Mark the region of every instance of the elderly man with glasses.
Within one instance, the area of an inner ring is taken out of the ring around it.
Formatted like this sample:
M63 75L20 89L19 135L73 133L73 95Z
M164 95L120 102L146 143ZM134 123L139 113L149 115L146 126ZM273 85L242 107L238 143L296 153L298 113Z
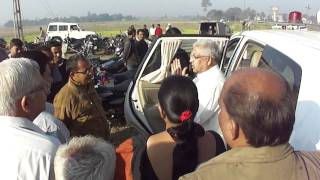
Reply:
M43 180L54 179L53 164L54 157L57 149L60 144L56 138L48 136L32 122L41 112L45 110L46 94L46 85L39 71L39 67L35 62L25 58L15 58L0 63L0 113L0 136L1 140L0 157L1 161L0 166L1 172L0 179L36 179Z
M224 83L224 77L222 73L219 68L220 56L219 49L216 43L210 40L198 40L193 44L193 48L190 57L190 62L192 67L192 71L197 75L193 80L197 87L199 95L199 108L196 116L195 121L203 126L205 130L213 130L217 132L221 135L221 131L218 122L218 112L219 110L218 99ZM171 66L171 73L178 75L186 75L187 67L182 70L179 59L175 59Z
M81 55L77 55L68 62L67 67L69 74L69 80L67 84L61 89L54 99L54 108L55 110L54 115L59 119L64 122L70 131L70 136L82 136L91 134L92 135L106 139L108 139L110 131L109 128L109 124L104 111L101 100L99 99L98 95L93 86L92 82L93 70L91 64L87 61L85 57Z

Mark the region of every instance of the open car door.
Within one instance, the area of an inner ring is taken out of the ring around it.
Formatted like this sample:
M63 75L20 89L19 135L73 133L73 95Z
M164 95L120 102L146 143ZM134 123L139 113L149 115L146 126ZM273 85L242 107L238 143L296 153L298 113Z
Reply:
M193 44L198 40L209 40L215 42L218 46L222 55L229 38L230 37L224 36L215 37L211 36L187 35L186 36L170 37L165 36L157 39L150 48L138 70L134 80L129 87L126 95L124 107L126 121L137 129L141 133L146 136L163 131L165 128L164 123L160 116L158 109L158 91L161 85L162 80L171 75L170 69L171 70L170 66L172 61L175 57L178 57L185 62L189 62L189 59Z

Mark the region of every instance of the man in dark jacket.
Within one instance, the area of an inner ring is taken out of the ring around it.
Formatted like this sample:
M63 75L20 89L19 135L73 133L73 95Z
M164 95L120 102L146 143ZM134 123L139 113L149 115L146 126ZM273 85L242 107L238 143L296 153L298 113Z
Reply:
M137 69L141 62L141 59L138 52L137 47L136 41L135 39L136 31L134 28L130 27L128 30L128 37L124 40L124 44L123 59L125 63L127 70L127 71L122 73L116 74L113 75L114 83L115 83L114 87L108 88L107 89L114 91L126 91L137 70Z
M149 31L146 24L144 24L144 29L143 27L144 33L144 35L145 39L149 39Z
M51 88L51 92L48 97L48 102L53 102L54 97L66 83L68 80L68 75L66 71L66 59L63 59L62 56L62 49L61 51L62 46L61 42L53 40L49 42L49 48L52 55L51 66L51 71L53 79L53 82Z
M110 132L109 123L107 119L103 108L102 103L92 83L93 69L89 61L85 57L81 55L77 55L68 61L68 70L70 73L68 78L68 82L63 86L54 99L54 107L55 111L54 114L56 118L64 122L70 132L70 137L77 136L92 135L106 139L108 139Z
M132 28L129 28L128 31L128 36L124 41L124 45L123 58L126 64L128 70L135 69L137 69L138 65L139 65L141 60L138 56L138 53L136 47L134 38L136 34L136 30Z
M148 45L145 40L145 33L143 29L138 29L136 37L136 43L135 41L136 45L137 51L140 59L142 60L147 52L148 48Z

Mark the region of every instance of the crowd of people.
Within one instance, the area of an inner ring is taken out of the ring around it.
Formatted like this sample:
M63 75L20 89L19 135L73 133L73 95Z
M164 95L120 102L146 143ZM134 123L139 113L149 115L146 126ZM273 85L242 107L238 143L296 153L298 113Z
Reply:
M295 109L291 90L287 82L278 74L264 69L250 68L238 70L225 80L219 68L220 59L218 48L214 42L207 40L199 40L194 43L189 60L184 60L183 52L178 52L171 64L171 75L162 81L158 94L159 103L157 108L165 126L163 131L149 136L140 148L126 149L123 144L116 148L109 142L110 134L110 123L106 116L100 99L92 83L93 67L84 55L76 55L68 60L62 58L61 43L57 41L50 41L47 46L34 50L24 50L22 40L12 39L9 46L10 52L0 64L0 133L3 146L0 150L0 168L4 170L1 176L5 179L55 179L59 180L84 179L98 180L113 179L159 179L163 180L208 179L289 179L298 180L305 179L312 180L320 179L320 152L296 152L288 142L295 122ZM126 89L136 72L148 49L148 40L153 36L161 36L163 32L159 24L148 29L147 26L137 30L132 26L128 29L128 36L125 40L123 56L127 71L113 76L117 81L115 88ZM181 35L181 31L170 25L165 34ZM194 78L190 76L192 70Z

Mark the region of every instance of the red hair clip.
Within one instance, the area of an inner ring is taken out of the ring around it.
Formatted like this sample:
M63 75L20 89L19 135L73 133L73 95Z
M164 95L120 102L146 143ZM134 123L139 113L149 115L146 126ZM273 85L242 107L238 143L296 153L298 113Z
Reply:
M180 121L183 122L191 118L192 114L193 113L189 110L187 110L183 112L182 113L180 116Z

